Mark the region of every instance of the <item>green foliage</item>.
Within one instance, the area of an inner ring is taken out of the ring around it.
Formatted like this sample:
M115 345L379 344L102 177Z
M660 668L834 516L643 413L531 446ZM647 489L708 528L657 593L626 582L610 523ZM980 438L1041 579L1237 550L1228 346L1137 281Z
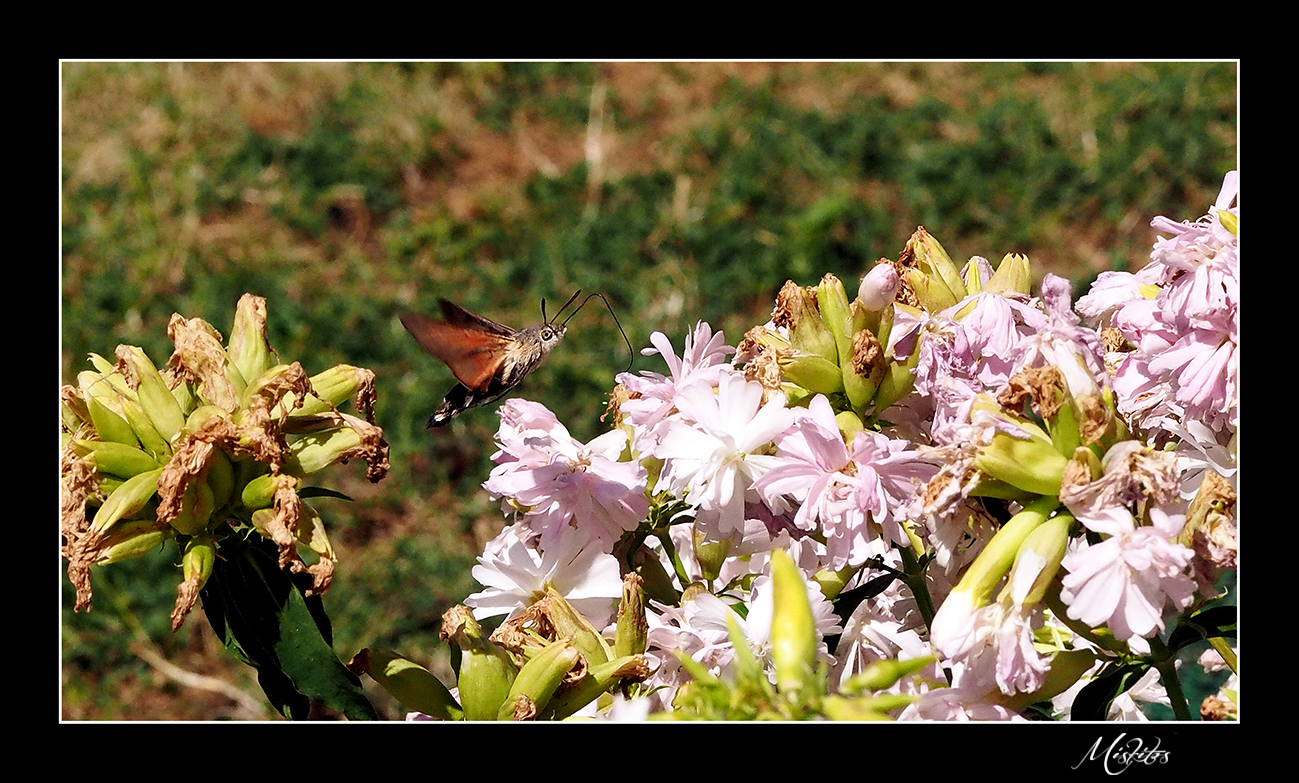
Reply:
M241 549L229 541L223 549L226 559L218 560L211 578L201 591L203 611L225 645L244 663L257 669L259 682L269 701L282 715L295 719L307 719L315 702L354 720L376 718L376 713L363 694L359 679L341 663L332 648L332 630L319 596L306 596L312 579L280 569L274 545L254 537Z
M125 342L166 357L166 322L173 312L227 324L231 302L247 291L268 298L270 344L319 368L343 362L373 369L378 376L376 418L391 445L392 472L373 495L335 484L357 502L332 502L327 527L351 531L359 548L343 556L337 580L346 588L350 571L381 572L365 548L393 546L359 531L437 497L439 534L455 560L440 566L435 551L408 552L412 565L344 609L342 595L328 598L340 627L409 610L421 617L472 588L458 574L478 547L472 529L501 523L499 508L482 496L497 422L489 407L470 411L436 432L422 426L454 381L448 370L420 351L396 320L406 310L434 311L441 296L516 328L539 322L542 298L551 310L576 289L606 294L638 352L659 329L677 345L695 320L707 320L736 342L740 330L762 320L785 279L811 285L827 270L852 283L877 257L894 257L920 223L939 235L958 265L973 254L1027 253L1035 269L1064 275L1082 285L1107 268L1138 268L1154 240L1148 217L1202 214L1236 157L1235 64L756 64L436 63L430 64L72 63L63 65L62 362L64 383L96 353ZM629 360L621 337L604 308L595 302L572 320L567 338L516 392L547 405L583 440L601 433L606 394ZM90 651L89 616L68 614L65 641L82 670L111 666L105 653ZM602 169L583 152L596 80L607 87ZM417 593L437 593L427 608L385 606ZM634 368L664 371L660 358L636 356Z

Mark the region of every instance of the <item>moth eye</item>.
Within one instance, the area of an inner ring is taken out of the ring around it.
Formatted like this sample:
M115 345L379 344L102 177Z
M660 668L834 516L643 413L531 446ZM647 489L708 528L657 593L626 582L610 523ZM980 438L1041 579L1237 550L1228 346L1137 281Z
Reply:
M543 339L550 340L554 335L554 329L548 326L542 329L542 335Z

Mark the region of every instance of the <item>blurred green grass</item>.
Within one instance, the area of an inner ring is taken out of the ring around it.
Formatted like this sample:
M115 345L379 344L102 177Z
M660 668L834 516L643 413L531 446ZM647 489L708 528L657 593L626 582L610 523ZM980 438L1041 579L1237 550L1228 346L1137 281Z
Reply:
M421 352L396 319L406 309L434 312L441 296L517 328L538 322L543 297L552 311L577 288L606 294L638 352L657 329L677 343L697 319L724 329L731 343L769 314L773 294L786 279L810 285L828 271L853 281L878 257L895 257L916 225L924 225L956 259L1026 252L1037 272L1069 276L1078 292L1105 269L1136 269L1147 261L1155 214L1190 220L1204 213L1236 159L1237 70L1235 63L272 63L63 63L62 68L62 382L71 382L91 351L109 355L119 343L141 345L159 363L171 353L165 325L173 312L205 319L225 333L242 292L267 297L271 345L312 374L341 362L372 368L378 375L377 419L392 447L392 472L380 485L366 485L355 465L336 470L328 484L356 498L323 508L342 563L326 600L341 657L374 643L432 657L440 613L474 589L468 571L481 543L504 523L479 486L489 468L496 417L483 407L432 433L423 424L454 380L447 369ZM200 615L173 636L162 623L173 600L177 557L160 556L96 572L94 611L63 616L64 719L212 719L236 715L228 697L201 698L158 675L127 648L137 631L181 667L227 679L259 695L253 679L215 645ZM598 435L607 392L629 357L608 312L594 305L573 320L567 339L516 392L547 404L579 439ZM636 369L663 369L659 359L636 356Z

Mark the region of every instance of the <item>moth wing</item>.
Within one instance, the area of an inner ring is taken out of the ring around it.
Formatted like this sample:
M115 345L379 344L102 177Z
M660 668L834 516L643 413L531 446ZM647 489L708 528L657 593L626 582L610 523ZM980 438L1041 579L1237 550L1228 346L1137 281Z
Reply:
M512 337L516 330L479 315L445 299L440 299L439 301L443 315L448 324L469 330L488 332L508 338Z
M472 390L482 390L495 374L512 341L509 336L496 331L483 330L476 322L472 325L442 321L418 314L406 314L401 317L402 324L423 349L446 364L461 384Z

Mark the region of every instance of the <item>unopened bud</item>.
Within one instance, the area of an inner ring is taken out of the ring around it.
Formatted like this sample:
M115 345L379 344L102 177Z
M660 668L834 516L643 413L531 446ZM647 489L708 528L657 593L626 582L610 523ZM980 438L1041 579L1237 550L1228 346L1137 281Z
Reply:
M617 612L614 648L615 656L622 656L645 652L648 633L648 623L646 613L646 597L643 580L637 573L630 572L624 577L621 598Z
M997 532L967 569L956 586L942 603L930 625L930 637L937 649L944 650L967 631L974 613L991 602L994 591L1013 564L1021 546L1031 532L1043 524L1060 503L1056 497L1043 497L1031 503L1015 515Z
M511 687L507 698L498 711L498 720L531 720L547 705L568 674L581 660L581 655L576 647L565 638L551 643L527 661L520 669Z
M868 312L880 312L892 303L900 287L901 280L896 268L890 263L885 261L876 264L862 279L858 290L857 299Z
M772 314L773 323L788 330L791 346L802 352L819 356L830 362L837 362L838 351L834 336L822 319L818 301L817 289L798 285L791 281L787 281L777 296L776 306Z
M266 299L246 292L238 302L229 341L228 352L230 359L240 372L243 378L250 380L259 377L275 364L274 356L267 340L266 322L267 316Z
M772 659L775 668L777 689L782 693L793 693L809 686L816 657L817 640L815 623L802 574L793 560L784 550L774 550L771 555L771 569L774 606L771 635Z
M993 413L1010 421L1015 428L1024 433L1024 437L1016 437L1000 429L995 431L989 443L979 447L974 460L974 467L988 476L1037 495L1056 496L1060 491L1068 458L1059 451L1049 436L1038 427L1030 422L1011 418L999 413Z
M554 587L547 584L542 602L547 616L555 630L556 637L570 639L589 664L593 665L607 661L611 656L612 650L608 643L588 619L576 610Z
M1011 293L1030 294L1032 285L1032 278L1029 258L1021 254L1007 254L1002 260L996 272L984 287L987 292L1000 294Z
M902 270L901 277L911 288L925 309L931 313L935 313L954 305L968 294L958 270L940 243L926 232L923 227L918 227L899 256L898 265Z
M1060 514L1049 519L1026 536L1017 553L1015 562L1002 594L1013 603L1020 606L1032 606L1040 603L1052 583L1064 556L1069 538L1069 530L1074 520L1069 514Z
M445 612L439 636L444 640L450 640L460 648L461 656L457 682L460 701L466 721L495 720L515 678L517 669L505 648L489 640L467 606L459 605Z
M718 541L706 541L702 532L696 529L693 535L693 548L696 559L700 567L702 577L710 582L717 579L730 551L731 543L729 539L725 539Z
M961 276L969 294L976 294L982 292L994 273L993 267L986 258L973 255L962 270Z

